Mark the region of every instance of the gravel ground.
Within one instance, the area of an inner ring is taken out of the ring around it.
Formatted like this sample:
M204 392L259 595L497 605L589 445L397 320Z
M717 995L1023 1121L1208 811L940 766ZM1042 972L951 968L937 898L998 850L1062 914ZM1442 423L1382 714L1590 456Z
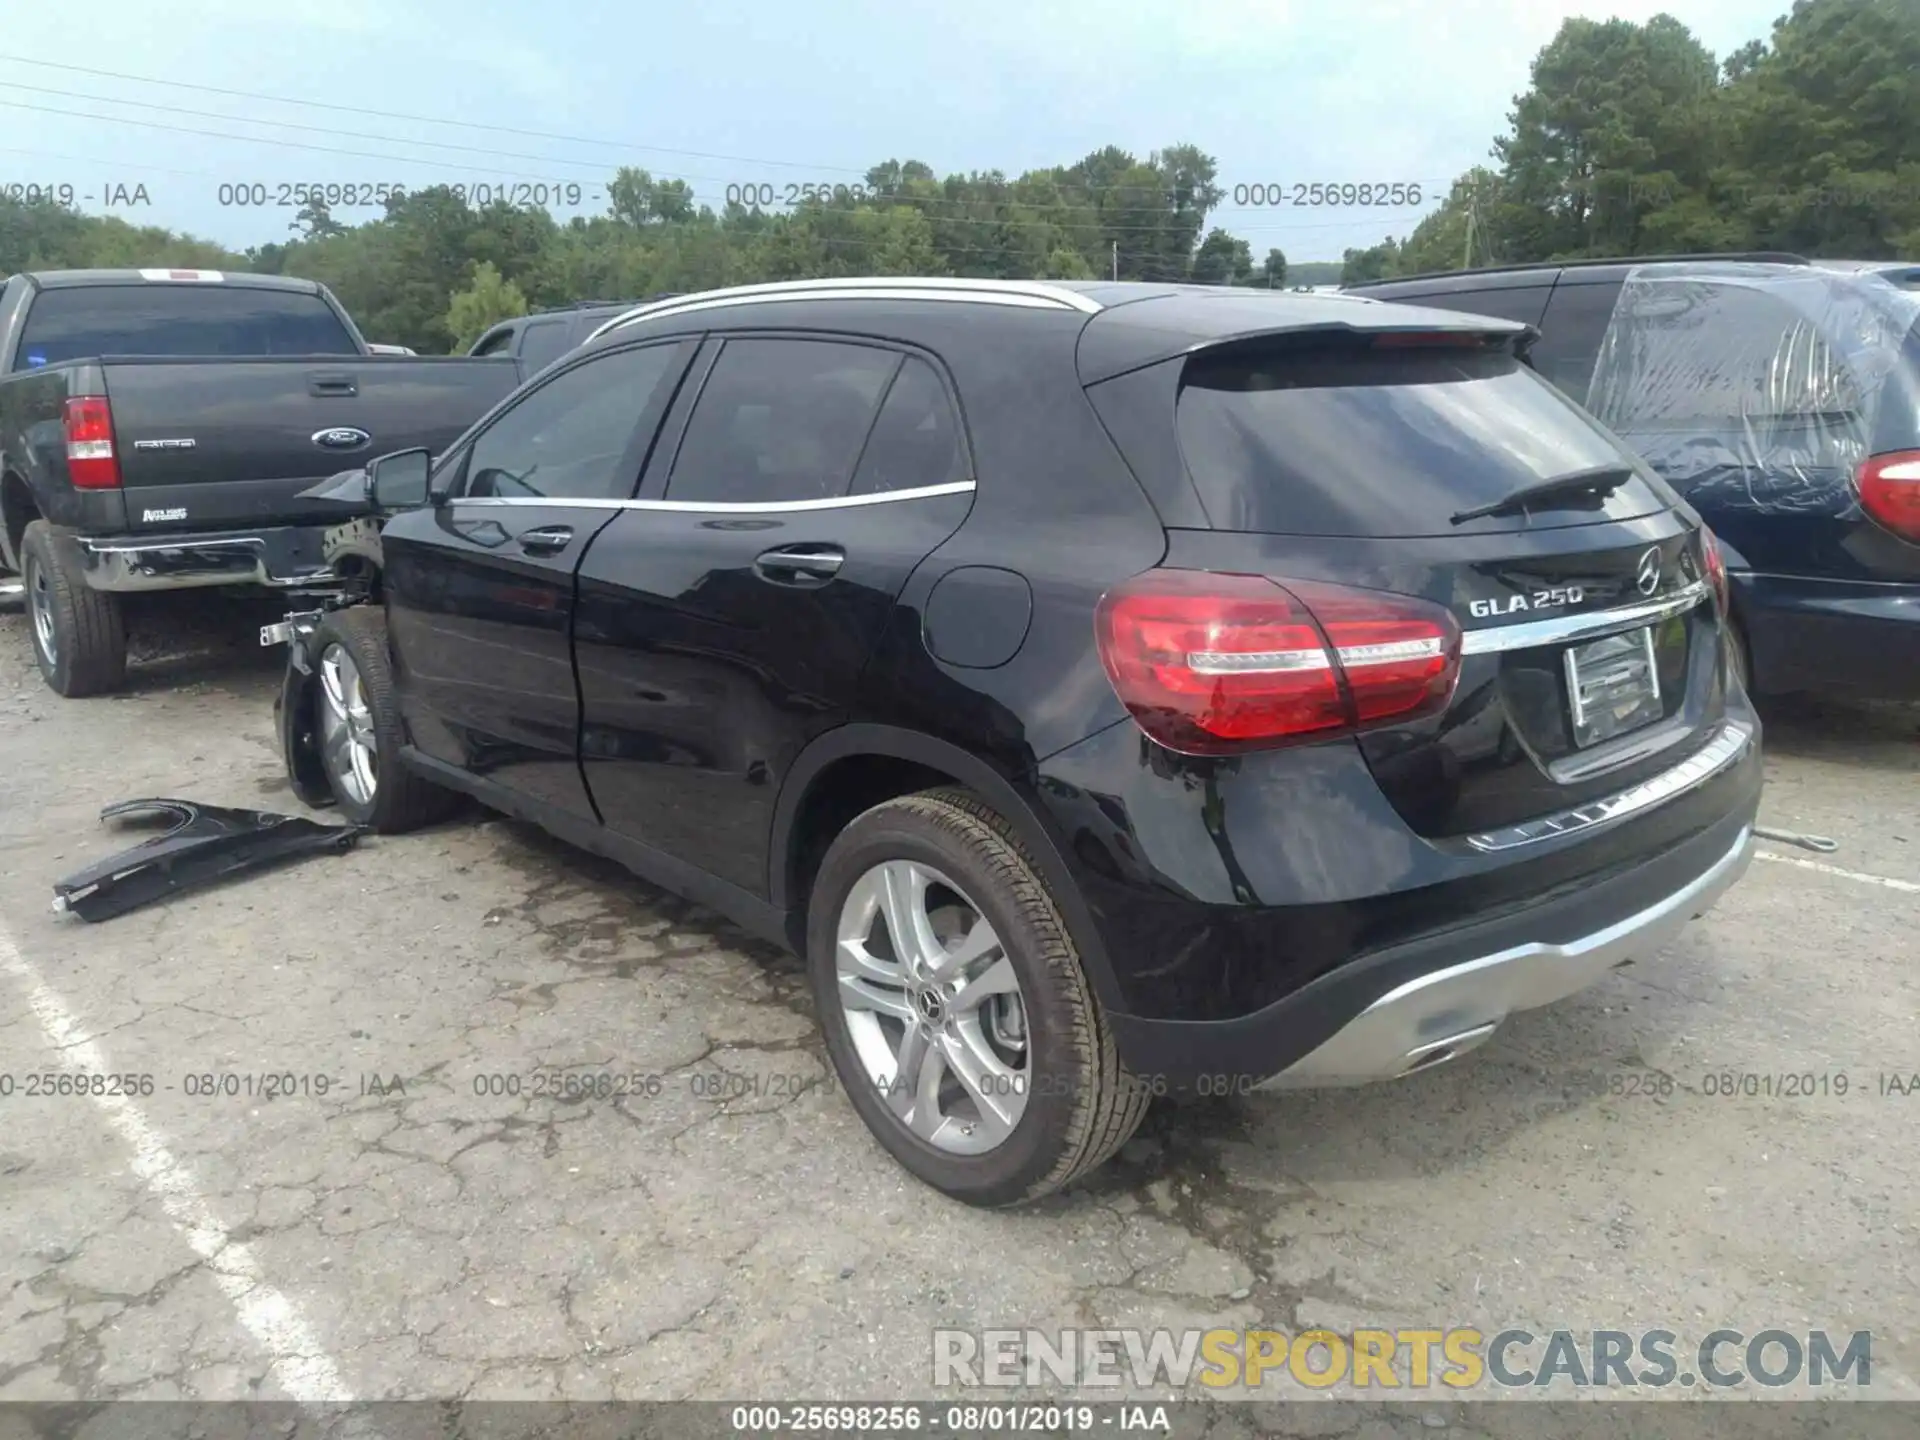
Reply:
M1129 1327L1671 1329L1690 1345L1714 1329L1873 1332L1872 1396L1920 1396L1920 1097L1886 1085L1920 1071L1920 716L1910 709L1798 704L1769 710L1767 824L1838 838L1831 857L1772 843L1739 887L1667 952L1556 1008L1522 1016L1461 1065L1370 1090L1159 1106L1125 1154L1079 1189L1023 1213L977 1213L919 1187L889 1161L832 1086L797 963L707 914L515 823L479 815L90 926L49 912L50 881L121 845L95 819L102 804L155 793L293 811L270 728L280 655L251 647L253 613L205 603L166 618L171 651L144 639L127 695L67 703L42 687L19 611L0 611L0 1075L76 1066L155 1079L151 1095L0 1097L0 1400L301 1398L790 1399L933 1397L934 1329ZM619 1099L530 1093L553 1070L656 1078ZM1820 1094L1717 1095L1720 1074L1813 1074ZM246 1077L292 1076L298 1093L266 1099ZM195 1094L209 1075L241 1076L236 1095Z

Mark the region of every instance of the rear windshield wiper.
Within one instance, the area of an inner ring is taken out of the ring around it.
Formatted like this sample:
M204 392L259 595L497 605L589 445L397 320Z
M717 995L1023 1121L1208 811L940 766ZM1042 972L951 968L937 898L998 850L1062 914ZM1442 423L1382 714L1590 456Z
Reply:
M1526 510L1536 505L1583 495L1605 496L1636 474L1633 467L1621 462L1581 468L1531 483L1493 502L1456 512L1449 519L1456 525L1475 519Z

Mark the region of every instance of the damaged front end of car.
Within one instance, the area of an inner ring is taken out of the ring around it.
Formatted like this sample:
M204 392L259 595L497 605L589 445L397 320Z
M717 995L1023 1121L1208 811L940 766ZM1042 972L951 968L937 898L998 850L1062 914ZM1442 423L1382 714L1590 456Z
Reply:
M339 473L305 491L300 498L336 508L341 518L323 533L322 550L339 582L335 589L320 597L317 607L291 612L280 623L260 627L261 646L288 645L288 663L275 704L276 728L287 778L297 798L312 808L330 808L337 802L321 757L318 677L310 643L313 633L329 612L379 600L383 560L380 541L381 515L373 496L370 468L362 468Z

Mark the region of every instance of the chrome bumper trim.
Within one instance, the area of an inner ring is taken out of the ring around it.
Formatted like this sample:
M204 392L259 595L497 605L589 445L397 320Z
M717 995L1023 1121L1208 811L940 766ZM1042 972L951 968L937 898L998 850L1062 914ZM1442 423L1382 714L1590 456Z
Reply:
M324 560L309 558L287 532L267 532L258 534L142 539L94 539L77 536L72 543L88 587L101 591L134 592L249 584L278 589L328 585L336 578L332 567ZM320 551L317 541L312 548L316 557Z
M1658 805L1703 783L1738 760L1751 742L1755 728L1742 720L1728 719L1708 743L1683 762L1625 791L1550 815L1466 837L1466 845L1482 853L1501 852L1617 821Z
M1695 607L1709 597L1711 587L1704 581L1694 581L1668 597L1602 611L1467 631L1462 638L1463 655L1498 653L1603 636L1665 620Z
M1382 996L1311 1053L1256 1088L1266 1090L1352 1086L1396 1078L1456 1059L1484 1042L1512 1012L1547 1005L1588 987L1630 960L1650 958L1678 937L1688 921L1707 911L1744 873L1753 856L1753 831L1746 826L1728 852L1700 877L1665 899L1606 928L1565 943L1527 943L1421 976Z

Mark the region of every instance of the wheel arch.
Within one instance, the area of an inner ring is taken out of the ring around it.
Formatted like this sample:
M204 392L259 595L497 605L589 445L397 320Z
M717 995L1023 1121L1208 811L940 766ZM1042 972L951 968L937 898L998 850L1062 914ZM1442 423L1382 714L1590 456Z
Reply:
M9 469L0 473L0 561L4 561L7 568L19 571L22 537L27 526L33 520L42 517L29 485L16 471Z
M896 774L900 786L855 787L856 796L875 796L844 819L886 799L945 784L957 784L977 794L1008 821L1033 860L1058 907L1100 1002L1111 1011L1119 1007L1119 994L1098 928L1041 811L1010 777L977 754L921 732L883 724L857 723L838 727L810 743L790 768L774 810L769 850L768 893L775 907L785 913L794 950L805 955L809 880L820 855L812 852L821 832L808 818L835 813L836 776ZM841 826L835 825L825 838L828 844Z

